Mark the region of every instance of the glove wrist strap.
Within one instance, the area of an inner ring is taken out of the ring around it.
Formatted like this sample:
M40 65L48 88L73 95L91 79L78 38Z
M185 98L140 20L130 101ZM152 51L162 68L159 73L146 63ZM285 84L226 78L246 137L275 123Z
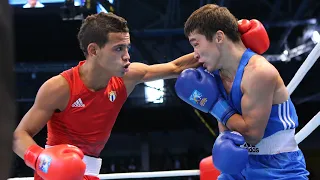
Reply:
M39 146L35 144L33 145L31 145L26 151L24 155L24 160L26 165L35 170L36 163L37 159L42 151L44 151L42 150L44 149Z
M229 105L227 101L221 98L219 98L219 100L215 104L211 110L210 113L220 122L224 125L226 125L230 117L236 113Z

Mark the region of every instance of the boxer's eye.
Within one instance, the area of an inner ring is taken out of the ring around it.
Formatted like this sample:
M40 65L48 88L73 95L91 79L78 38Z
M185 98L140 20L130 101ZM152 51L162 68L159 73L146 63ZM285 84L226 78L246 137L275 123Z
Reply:
M119 46L121 47L117 47L116 50L117 51L122 51L123 49L123 47Z
M131 47L130 43L129 45L119 45L115 47L115 51L119 51L117 52L123 51L127 49L129 50L127 51L129 51Z

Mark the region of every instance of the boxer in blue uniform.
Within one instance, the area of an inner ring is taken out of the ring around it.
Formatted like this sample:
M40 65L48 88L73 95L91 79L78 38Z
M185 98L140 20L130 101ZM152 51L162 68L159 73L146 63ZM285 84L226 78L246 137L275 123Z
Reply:
M175 87L178 96L187 103L204 112L212 114L218 121L220 133L213 146L212 154L214 166L220 170L221 174L218 179L308 179L309 173L306 169L305 159L294 138L295 129L298 125L298 117L285 85L276 68L263 57L259 55L267 50L269 41L263 25L255 20L240 22L225 8L214 5L206 5L197 10L190 16L185 24L185 33L194 49L195 55L204 66L197 69L188 69L182 72L178 78ZM240 34L243 30L256 35L248 43L254 46L248 48L243 40L244 34Z

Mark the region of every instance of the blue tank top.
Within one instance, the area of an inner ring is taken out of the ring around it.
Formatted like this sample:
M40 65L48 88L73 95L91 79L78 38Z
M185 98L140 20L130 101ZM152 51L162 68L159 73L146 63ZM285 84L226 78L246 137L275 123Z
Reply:
M293 129L298 126L298 117L294 106L290 98L283 103L272 105L270 116L265 130L263 139L277 132L282 130ZM250 59L255 53L248 48L243 55L240 61L236 74L231 90L229 94L227 94L224 87L218 70L214 72L217 78L217 82L220 90L223 94L224 97L235 110L242 116L241 104L241 100L243 95L240 87L245 66L247 65Z

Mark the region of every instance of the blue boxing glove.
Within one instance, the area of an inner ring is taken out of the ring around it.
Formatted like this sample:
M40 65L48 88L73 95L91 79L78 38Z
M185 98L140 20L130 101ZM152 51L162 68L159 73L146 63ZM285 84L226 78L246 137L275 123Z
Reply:
M206 71L203 67L200 67L196 69L187 69L183 71L177 79L175 85L175 89L178 96L180 98L187 103L203 112L212 114L217 120L221 122L225 125L231 116L236 113L235 111L221 95L216 82L214 75Z
M214 165L221 173L232 174L236 174L241 172L246 166L248 162L248 150L239 146L243 145L245 142L244 138L238 132L234 132L226 131L222 133L221 133L216 140L213 146L212 152L212 156Z

